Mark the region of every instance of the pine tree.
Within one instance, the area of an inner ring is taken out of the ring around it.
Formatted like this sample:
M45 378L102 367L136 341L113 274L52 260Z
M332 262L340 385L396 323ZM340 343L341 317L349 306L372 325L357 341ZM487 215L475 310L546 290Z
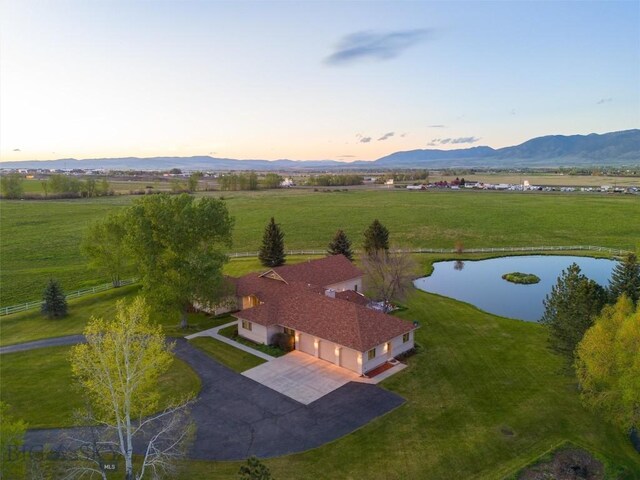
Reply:
M66 316L67 312L67 302L61 286L57 280L51 279L48 284L43 293L43 303L40 311L49 318L58 318Z
M279 225L275 223L274 217L271 217L270 223L266 226L259 254L259 258L263 266L270 267L276 267L284 264L286 255L284 251L284 234L280 229Z
M629 299L636 305L640 299L640 264L638 264L636 255L630 252L621 263L620 261L613 270L608 289L610 302L615 303L622 294L626 294Z
M333 239L330 243L328 247L328 253L331 255L337 255L341 254L351 261L353 261L353 253L351 249L351 243L343 230L338 230L335 235Z
M381 250L388 251L389 247L389 232L387 228L376 219L375 219L367 229L364 234L365 238L363 246L366 253L369 255L375 254Z
M579 266L573 262L558 278L557 284L552 287L551 293L547 295L543 303L545 308L541 323L547 326L549 330L549 338L552 348L573 360L575 349L587 330L592 324L594 319L600 312L606 300L606 292L604 288L582 274Z

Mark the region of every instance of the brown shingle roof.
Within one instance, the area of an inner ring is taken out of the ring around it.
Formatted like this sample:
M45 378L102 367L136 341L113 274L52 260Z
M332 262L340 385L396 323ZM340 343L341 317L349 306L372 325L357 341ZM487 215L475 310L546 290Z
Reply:
M353 279L362 276L363 272L356 267L343 255L331 255L326 257L297 264L280 266L272 269L288 283L295 282L301 282L325 287L334 284Z
M363 306L367 306L370 302L370 301L367 297L360 293L352 290L343 290L345 291L336 292L335 296L339 299L349 301Z
M331 298L317 292L303 284L291 284L287 290L287 294L261 305L238 312L234 316L266 326L279 325L297 330L363 352L410 331L415 328L412 323L386 314L369 309L361 305L337 298Z

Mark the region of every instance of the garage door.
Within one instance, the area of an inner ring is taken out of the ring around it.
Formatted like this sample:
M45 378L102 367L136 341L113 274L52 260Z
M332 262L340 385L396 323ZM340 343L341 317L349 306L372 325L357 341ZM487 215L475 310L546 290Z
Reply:
M344 347L341 351L341 366L360 374L359 367L357 360L358 355L356 351Z
M298 350L315 356L314 338L312 335L304 334L300 334L299 339L298 346Z
M336 363L335 346L337 346L333 343L321 339L319 351L319 355L321 359L326 360L332 363Z

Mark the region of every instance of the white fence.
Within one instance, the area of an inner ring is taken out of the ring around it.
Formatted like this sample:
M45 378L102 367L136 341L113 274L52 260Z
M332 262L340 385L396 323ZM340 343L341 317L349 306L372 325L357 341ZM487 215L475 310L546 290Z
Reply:
M436 253L441 254L472 253L482 253L527 252L534 253L548 251L591 251L605 253L612 256L622 256L630 252L629 251L596 246L541 246L537 247L507 247L485 248L475 248L463 249L461 253L456 249L441 249L423 248L399 249L394 251L409 253ZM0 307L0 316L4 316L10 314L32 309L41 306L42 301L33 301L27 303L4 307ZM67 299L77 298L83 296L107 290L114 288L112 283L105 284L76 291L66 295ZM289 250L284 253L291 256L302 255L325 255L327 250ZM236 252L228 254L230 258L244 258L257 257L259 252ZM135 282L135 278L121 281L121 286L128 285ZM356 249L354 253L360 253Z
M40 300L6 307L0 307L0 316L3 316L40 307L44 303ZM108 290L115 288L112 282L72 292L66 295L67 300ZM121 280L119 286L129 285L135 282L135 279L129 279L125 280Z
M398 252L415 253L436 253L445 254L468 253L484 253L507 252L533 252L556 251L593 251L605 253L614 256L622 256L630 252L629 251L596 246L540 246L536 247L517 247L473 248L464 248L461 252L456 249L449 249L419 248L401 249L393 250ZM284 252L290 256L300 255L324 255L328 252L325 250L289 250ZM228 254L230 258L236 258L257 257L259 252L237 252ZM359 251L354 249L354 253L362 253Z

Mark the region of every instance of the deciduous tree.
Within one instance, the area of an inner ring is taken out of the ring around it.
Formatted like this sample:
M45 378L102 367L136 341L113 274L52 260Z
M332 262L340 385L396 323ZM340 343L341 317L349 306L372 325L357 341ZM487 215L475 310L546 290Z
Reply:
M385 252L389 250L389 232L387 228L380 223L378 219L375 219L364 233L364 242L363 247L365 252L369 255L375 255L381 251Z
M599 285L582 274L579 266L573 262L558 278L557 283L543 301L545 309L541 321L549 329L549 337L552 348L573 360L575 349L586 331L592 324L594 319L600 312L606 300L606 291Z
M153 414L157 411L160 392L159 377L169 369L173 361L172 344L167 343L160 326L151 323L149 319L149 308L142 297L137 297L128 305L122 301L117 302L115 319L92 318L84 331L87 343L73 347L71 358L72 372L88 399L91 407L91 419L102 427L93 433L100 436L99 440L79 441L84 445L108 447L114 444L125 465L125 480L142 479L149 470L155 475L169 471L174 465L173 460L181 456L191 433L190 425L185 415L188 399L176 399L171 406L159 414ZM88 464L71 466L74 472L81 468L90 472L102 469L87 458ZM142 461L136 466L133 461L134 444L144 446L136 453L141 453Z
M328 253L331 255L337 255L342 254L351 261L353 261L353 253L351 249L351 243L344 231L340 229L336 233L333 239L330 243L328 247Z
M43 302L41 308L41 312L49 318L60 318L67 315L67 302L66 297L59 282L54 279L50 279L43 293Z
M188 179L188 188L189 192L195 192L197 189L199 181L203 178L203 173L201 172L193 172Z
M390 310L392 301L403 301L411 290L416 273L417 267L410 254L398 251L387 252L378 249L378 252L370 255L362 255L362 266L364 273L365 290L376 300L383 302L386 311Z
M10 174L2 174L0 181L0 185L5 198L10 199L16 199L21 198L24 192L23 183L23 179L21 175L17 173L12 173Z
M81 251L90 259L90 266L102 272L110 278L114 287L118 287L126 274L131 272L132 259L125 242L127 232L123 215L119 213L113 213L89 226L81 244Z
M638 264L637 257L634 253L629 253L621 263L620 261L613 270L608 289L611 303L614 303L622 294L626 294L633 304L637 304L640 299L640 264Z
M9 406L0 400L0 453L1 457L0 462L0 479L4 479L21 478L23 474L24 462L20 462L19 449L23 443L25 433L27 426L25 422L15 417L11 414Z
M582 398L586 404L602 413L610 420L626 431L633 429L640 430L640 306L634 310L633 302L623 293L614 305L606 306L586 333L576 349L576 371L580 385Z
M222 271L223 265L229 260L224 250L231 246L233 221L223 201L212 197L195 198L187 194L177 195L159 194L138 199L123 213L126 232L125 243L130 251L146 297L157 307L169 312L180 312L182 328L187 327L187 311L195 300L202 306L213 306L227 294Z
M261 247L259 253L259 258L263 266L270 267L276 267L284 264L286 255L284 249L284 234L281 230L279 224L275 223L274 217L271 217L270 221L265 228Z

